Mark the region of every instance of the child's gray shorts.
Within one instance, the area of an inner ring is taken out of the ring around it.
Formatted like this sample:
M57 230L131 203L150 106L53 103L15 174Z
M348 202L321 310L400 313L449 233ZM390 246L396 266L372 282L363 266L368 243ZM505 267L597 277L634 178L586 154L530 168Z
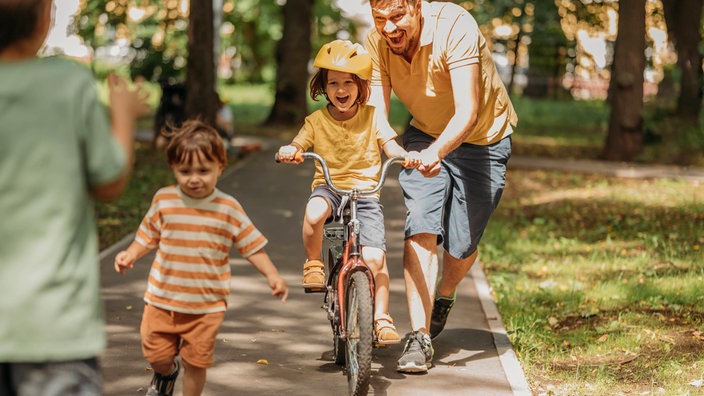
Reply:
M364 246L374 247L386 251L385 242L385 231L383 211L383 206L378 199L371 197L362 197L358 199L358 218L360 222L360 244ZM314 188L309 199L317 196L324 198L332 208L332 216L326 220L326 224L338 220L337 215L342 202L342 197L326 186L318 186Z

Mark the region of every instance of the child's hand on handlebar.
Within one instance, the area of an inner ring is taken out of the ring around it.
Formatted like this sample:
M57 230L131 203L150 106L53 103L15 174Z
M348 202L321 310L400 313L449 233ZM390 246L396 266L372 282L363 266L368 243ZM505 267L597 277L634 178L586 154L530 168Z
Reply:
M300 150L296 146L290 145L281 146L277 154L277 160L280 162L291 163L295 163L297 164L303 162L303 158L299 154Z
M406 168L416 168L422 164L422 162L420 157L420 153L416 151L409 151L411 152L407 152L405 156L405 160L402 165Z

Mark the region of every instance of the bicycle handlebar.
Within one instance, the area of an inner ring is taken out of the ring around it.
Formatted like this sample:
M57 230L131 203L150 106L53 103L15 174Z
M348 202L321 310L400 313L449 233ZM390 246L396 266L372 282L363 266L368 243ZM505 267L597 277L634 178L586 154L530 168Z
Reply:
M386 177L388 173L388 170L392 164L405 162L405 157L399 156L387 159L383 164L379 180L377 184L373 189L367 190L355 190L357 189L347 190L341 189L334 185L332 181L327 163L321 156L313 152L300 152L296 154L296 159L313 159L321 164L325 180L329 187L338 194L343 195L349 195L353 193L361 195L372 195L379 191L385 182ZM275 155L275 160L280 163L277 152Z

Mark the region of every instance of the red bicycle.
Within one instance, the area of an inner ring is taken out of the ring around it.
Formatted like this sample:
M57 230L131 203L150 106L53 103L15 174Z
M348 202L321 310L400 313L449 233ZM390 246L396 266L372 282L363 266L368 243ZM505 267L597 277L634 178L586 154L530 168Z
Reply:
M375 187L369 190L346 190L336 187L332 182L327 164L321 156L312 152L298 153L304 159L314 159L320 163L328 186L335 192L348 199L348 205L337 223L326 225L323 238L328 242L327 253L324 257L326 262L327 276L323 308L325 309L333 331L333 352L335 363L344 367L347 375L349 395L364 395L368 393L371 376L371 365L372 349L377 343L373 328L373 317L375 293L374 277L371 270L365 263L361 254L360 237L360 223L357 217L357 206L359 197L375 194L382 188L390 166L395 163L404 163L404 157L396 157L386 160L383 165L379 181Z

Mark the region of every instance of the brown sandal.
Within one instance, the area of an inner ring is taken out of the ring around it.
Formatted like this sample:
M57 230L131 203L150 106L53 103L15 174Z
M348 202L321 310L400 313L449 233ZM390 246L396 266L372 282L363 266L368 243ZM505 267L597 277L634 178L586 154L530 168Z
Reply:
M321 291L325 289L325 280L324 265L322 261L318 260L309 260L304 263L304 266L302 284L306 292Z
M399 344L401 341L400 337L393 323L393 320L389 314L380 314L376 316L374 324L374 330L376 337L376 344L382 346L395 344Z

